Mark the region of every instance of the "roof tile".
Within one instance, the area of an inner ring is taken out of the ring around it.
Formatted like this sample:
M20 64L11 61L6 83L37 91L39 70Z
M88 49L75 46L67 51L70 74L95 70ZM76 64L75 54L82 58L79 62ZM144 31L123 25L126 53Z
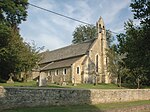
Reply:
M58 49L51 51L47 51L40 54L42 57L41 61L39 62L40 64L47 63L60 60L69 58L74 57L81 56L85 54L86 54L89 49L91 45L94 41L96 39L94 39L92 40L78 44L74 44Z

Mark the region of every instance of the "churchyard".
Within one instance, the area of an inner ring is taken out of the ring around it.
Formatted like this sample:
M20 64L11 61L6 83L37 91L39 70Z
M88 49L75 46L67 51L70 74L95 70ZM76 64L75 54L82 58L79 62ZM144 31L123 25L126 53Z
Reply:
M100 84L96 85L90 84L78 84L75 86L71 85L73 84L68 84L64 86L56 84L52 84L48 83L47 86L44 87L53 88L74 88L89 89L119 89L121 88L116 85L114 84ZM21 82L7 83L0 83L0 86L9 87L38 87L38 84L37 86L36 81L32 81L28 82Z
M150 37L150 0L131 0L131 2L115 2L110 1L106 3L89 1L80 3L59 1L51 3L51 2L44 3L34 2L27 0L0 0L0 15L1 19L0 24L0 112L150 112L150 48L149 44L150 40L149 35ZM62 19L52 18L48 13L51 13L71 20L72 22ZM54 6L58 10L53 10L53 7L44 7L44 4ZM99 16L99 18L95 25L92 24ZM27 20L27 15L29 20L24 25L22 23ZM102 16L106 20L106 26L102 18ZM34 41L30 43L27 38ZM127 12L129 8L132 12ZM36 11L30 8L36 8ZM133 16L129 13L133 12ZM77 25L75 22L81 23ZM45 50L43 46L47 47ZM21 27L20 24L24 26Z
M74 88L89 89L126 89L130 88L128 89L132 88L136 89L136 87L129 85L131 86L125 85L123 83L123 87L119 88L121 87L119 87L115 84L103 84L105 83L95 85L93 84L78 84L75 86L71 85L73 84L69 84L62 86L64 85L54 84L48 83L47 86L44 87L53 88ZM7 83L0 83L0 86L9 87L38 87L37 82L35 81L30 81L28 82L21 82ZM143 86L142 89L149 89L150 87L146 86Z

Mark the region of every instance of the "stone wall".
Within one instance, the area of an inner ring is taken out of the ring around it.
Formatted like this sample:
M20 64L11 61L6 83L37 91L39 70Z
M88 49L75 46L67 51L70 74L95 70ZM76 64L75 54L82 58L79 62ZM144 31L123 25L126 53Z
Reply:
M29 88L23 87L14 87L12 88L8 87L6 88L0 87L0 109L5 109L17 107L28 107L39 106L58 105L67 105L86 104L96 104L100 103L117 102L131 101L142 100L150 100L150 89L132 89L114 90L92 89L88 90L78 89L59 89L41 88L37 88L27 87Z
M97 90L91 90L91 100L92 104L104 103L115 102L120 102L131 101L146 100L150 100L150 89L111 89L103 90L105 89L101 89Z

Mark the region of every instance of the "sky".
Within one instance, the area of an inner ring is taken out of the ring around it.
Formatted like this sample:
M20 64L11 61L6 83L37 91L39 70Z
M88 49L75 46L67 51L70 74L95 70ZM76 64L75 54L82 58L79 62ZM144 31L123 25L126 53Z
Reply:
M106 28L114 32L119 33L124 32L124 22L125 22L129 19L133 19L133 13L131 12L131 8L129 7L130 3L130 0L29 0L29 3L39 6L58 13L77 19L86 22L90 24L96 24L100 16L103 18ZM72 34L76 27L80 25L84 25L84 24L71 20L59 16L42 10L29 5L28 8L28 15L27 20L23 22L20 26L20 31L21 35L24 39L26 42L30 42L30 44L33 40L39 48L40 47L44 46L44 50L52 50L60 48L71 44L73 38Z

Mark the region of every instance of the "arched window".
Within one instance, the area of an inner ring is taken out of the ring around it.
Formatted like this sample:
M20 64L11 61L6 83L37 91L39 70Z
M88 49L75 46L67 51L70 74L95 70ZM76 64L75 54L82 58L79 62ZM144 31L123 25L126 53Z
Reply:
M55 70L55 76L59 75L59 71L57 70Z
M98 66L99 62L98 64L99 59L98 61L98 55L96 55L96 60L95 65L96 69L95 67L96 71L97 73L98 71Z
M76 71L78 75L79 73L80 75L80 68L78 66Z

